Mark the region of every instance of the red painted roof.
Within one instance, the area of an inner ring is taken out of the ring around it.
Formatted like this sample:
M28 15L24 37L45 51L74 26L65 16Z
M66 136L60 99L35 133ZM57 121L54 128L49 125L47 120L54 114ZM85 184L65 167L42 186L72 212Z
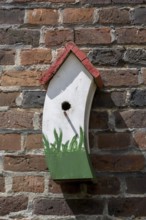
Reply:
M63 52L59 57L50 67L45 73L40 80L40 83L44 85L45 84L49 82L56 73L61 66L65 61L67 57L68 57L71 52L74 53L74 54L82 63L91 75L93 76L98 87L101 88L103 85L102 78L101 80L100 74L97 69L93 66L87 57L73 42L68 42L70 43L67 43Z

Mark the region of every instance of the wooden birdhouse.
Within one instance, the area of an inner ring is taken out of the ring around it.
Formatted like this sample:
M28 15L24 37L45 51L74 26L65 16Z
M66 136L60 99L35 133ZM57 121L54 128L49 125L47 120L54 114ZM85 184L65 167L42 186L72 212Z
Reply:
M63 180L86 179L92 179L94 176L89 156L90 152L89 148L88 131L90 111L93 97L97 86L100 88L102 87L102 81L99 73L95 67L90 62L86 56L74 43L70 42L66 46L63 52L57 60L44 75L41 79L41 84L48 84L44 106L43 115L43 122L42 126L43 136L43 140L48 167L52 177L55 180Z

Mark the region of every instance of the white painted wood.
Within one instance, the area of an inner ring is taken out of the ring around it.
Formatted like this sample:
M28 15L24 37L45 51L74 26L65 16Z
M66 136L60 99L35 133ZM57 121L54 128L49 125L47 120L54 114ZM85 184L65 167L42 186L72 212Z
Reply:
M77 133L79 133L79 128L82 127L85 131L87 143L87 148L89 149L88 133L89 121L90 110L93 97L96 87L93 77L91 75L72 52L62 65L58 71L52 79L49 84L44 105L43 118L43 123L42 127L43 133L48 139L50 143L54 143L54 136L53 132L55 128L57 131L62 130L63 134L63 143L70 139ZM62 102L66 102L70 103L71 107L70 109L66 111L66 115L62 109Z

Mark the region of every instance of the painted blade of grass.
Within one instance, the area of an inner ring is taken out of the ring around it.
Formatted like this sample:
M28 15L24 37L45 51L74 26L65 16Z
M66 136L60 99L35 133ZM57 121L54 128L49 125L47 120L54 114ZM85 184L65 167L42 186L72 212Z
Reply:
M60 130L60 136L59 134L58 144L57 148L60 149L62 145L62 136L63 138L62 130Z
M67 152L68 151L69 141L68 141L64 144L62 144L62 148L63 152Z
M80 130L79 143L78 148L81 149L82 149L84 142L84 132L82 128L80 126Z
M61 149L62 141L62 132L61 130L59 136L57 132L55 128L54 130L54 136L56 144L57 149L60 150Z
M49 144L51 145L51 150L55 152L57 150L55 141L54 143Z
M77 151L77 135L75 135L72 139L69 146L69 151L71 152L75 150L76 149Z
M49 146L49 142L45 136L44 134L43 137L43 142L45 147L49 149L50 145Z

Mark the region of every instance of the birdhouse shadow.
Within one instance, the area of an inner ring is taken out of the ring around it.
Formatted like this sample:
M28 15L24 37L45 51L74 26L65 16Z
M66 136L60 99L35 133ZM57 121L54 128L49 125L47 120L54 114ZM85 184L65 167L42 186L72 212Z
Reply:
M130 103L126 103L126 99L125 92L111 92L99 91L97 90L94 97L91 110L89 128L89 144L91 152L90 156L93 167L96 174L94 181L86 180L58 182L54 183L57 188L58 193L63 193L66 202L71 214L75 216L75 219L79 220L86 219L81 216L88 215L99 215L99 220L105 219L105 216L101 217L102 213L106 206L106 199L103 198L110 195L116 196L121 194L120 177L124 175L137 175L138 172L140 172L145 168L141 166L141 171L135 162L136 157L135 153L138 153L140 158L144 159L140 146L138 142L138 137L134 135L137 131L132 130L131 127L135 125L134 116L130 120L121 113L126 111L125 109ZM100 199L102 195L103 199ZM126 194L126 188L125 191Z

